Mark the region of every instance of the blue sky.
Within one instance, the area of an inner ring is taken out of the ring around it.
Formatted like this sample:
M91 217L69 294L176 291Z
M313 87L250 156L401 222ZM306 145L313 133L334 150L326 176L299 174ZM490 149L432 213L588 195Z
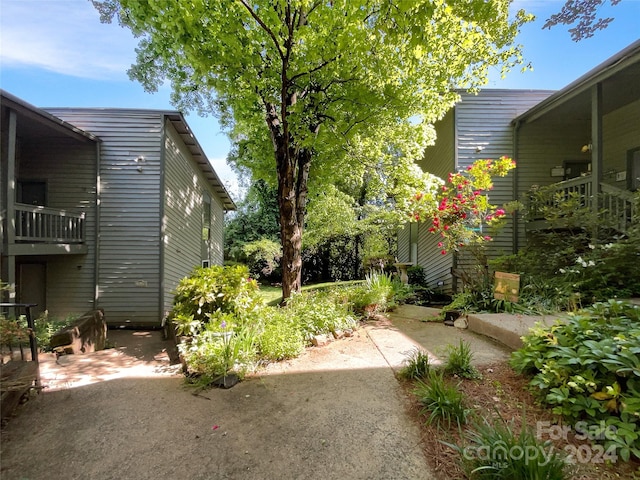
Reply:
M127 79L126 71L135 59L134 49L137 43L129 31L113 24L101 24L97 12L88 0L0 0L0 87L38 107L116 107L174 109L169 102L170 90L166 87L153 94L146 93L140 85ZM516 0L511 8L522 8L536 15L536 21L524 26L518 41L524 45L524 57L533 67L533 71L513 71L503 81L496 70L488 88L560 89L640 37L640 0L624 0L614 8L608 4L601 8L600 15L615 17L614 22L605 30L597 33L595 37L576 43L572 41L566 27L560 26L550 30L540 29L547 17L561 8L564 0ZM225 161L230 145L214 117L200 117L195 114L187 114L187 120L214 167L236 200L239 191L235 177Z

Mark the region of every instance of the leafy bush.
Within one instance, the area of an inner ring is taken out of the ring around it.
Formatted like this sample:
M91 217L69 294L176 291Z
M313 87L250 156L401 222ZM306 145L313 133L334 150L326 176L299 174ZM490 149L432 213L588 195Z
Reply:
M429 354L421 349L416 348L409 356L405 362L405 366L397 373L402 378L414 380L425 378L431 370Z
M415 265L408 268L407 269L408 283L413 286L427 287L428 285L426 274L423 267L419 265Z
M182 279L175 291L173 307L168 318L175 323L178 335L193 335L198 333L209 320L211 316L218 312L231 314L235 316L245 316L250 314L262 305L262 300L257 282L249 278L249 272L246 266L237 265L233 266L214 266L206 268L196 268L189 276Z
M468 478L473 479L509 480L513 479L532 480L561 480L566 478L565 474L566 464L562 455L548 442L542 443L536 437L534 432L525 426L517 433L513 421L509 423L501 419L491 421L484 418L482 422L475 421L471 428L465 431L464 445L454 445L446 443L460 454L463 468Z
M481 378L481 375L475 367L471 364L473 356L469 343L460 339L459 346L448 345L447 348L448 355L447 360L444 366L444 373L451 375L456 375L463 378L470 379L476 379Z
M371 316L394 307L398 303L403 301L412 294L411 288L393 277L391 274L373 272L366 275L364 283L360 286L354 287L348 291L349 300L356 312L364 312L366 316Z
M640 307L613 300L606 303L599 303L550 327L539 325L523 338L524 347L512 354L511 363L516 371L533 376L530 384L541 400L552 407L554 413L561 415L570 422L585 421L590 424L603 425L603 429L615 429L615 435L599 435L607 450L613 446L624 461L629 460L631 453L640 459Z
M242 249L244 262L248 265L251 275L257 278L269 278L279 275L280 260L282 256L282 249L280 244L267 238L263 238L243 245Z
M188 373L202 377L200 384L206 384L232 371L242 377L253 365L256 358L257 331L251 324L240 324L232 314L218 312L211 315L211 320L188 342L179 344L180 351L188 366Z
M546 229L529 233L526 245L518 254L499 258L490 262L493 269L521 274L521 289L520 302L526 309L548 313L561 310L576 311L581 307L612 298L627 298L640 295L640 275L636 272L640 260L640 209L636 207L635 214L625 232L621 233L616 226L605 224L602 212L595 212L589 207L584 206L579 195L573 193L567 197L553 192L553 187L544 187L531 192L533 207L524 218L535 219L544 218L548 224ZM636 204L640 206L640 191L634 195ZM597 224L597 235L594 235L594 228Z
M353 328L357 325L357 321L353 315L349 303L339 301L339 293L329 289L315 291L303 292L292 296L285 307L286 313L296 320L306 340L314 335L330 333L349 328Z
M45 351L50 349L49 344L51 336L61 329L71 324L75 321L76 317L70 316L62 320L49 317L48 312L44 311L39 317L34 320L34 330L38 348ZM0 342L3 344L17 346L21 344L26 346L29 342L28 327L26 317L22 314L18 319L10 318L6 318L0 313Z
M273 308L264 308L262 316L264 323L262 332L258 340L259 352L261 358L269 361L277 361L290 358L294 358L301 354L305 346L305 340L303 332L295 318L290 315L285 309L275 307Z
M416 387L413 392L417 397L418 401L425 407L421 410L421 414L428 415L427 422L428 425L435 424L439 427L445 426L450 429L452 421L459 427L466 423L470 410L465 407L464 396L459 386L449 385L445 380L442 372L431 370L428 374L426 383L420 380L416 383Z

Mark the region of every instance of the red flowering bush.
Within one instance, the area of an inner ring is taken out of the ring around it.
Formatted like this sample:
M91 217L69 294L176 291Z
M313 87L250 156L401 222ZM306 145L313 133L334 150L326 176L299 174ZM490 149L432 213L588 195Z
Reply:
M492 240L483 232L484 226L497 226L505 216L505 211L489 203L488 193L493 187L492 177L505 177L515 166L515 162L505 156L497 160L478 160L461 172L450 173L446 182L437 192L435 206L432 198L418 191L412 199L411 221L432 221L429 231L442 237L442 241L438 244L443 255L452 250L457 250L460 246Z

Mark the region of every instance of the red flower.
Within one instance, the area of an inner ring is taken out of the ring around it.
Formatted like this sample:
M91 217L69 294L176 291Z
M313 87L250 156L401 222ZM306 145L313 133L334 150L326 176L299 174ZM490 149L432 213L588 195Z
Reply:
M441 254L444 255L447 253L446 250L442 249L444 250L441 250Z

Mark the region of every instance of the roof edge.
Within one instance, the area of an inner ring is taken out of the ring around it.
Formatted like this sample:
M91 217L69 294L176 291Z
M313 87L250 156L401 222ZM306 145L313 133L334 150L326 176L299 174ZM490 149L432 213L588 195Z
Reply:
M43 121L47 122L51 122L67 130L76 135L78 135L95 142L101 142L102 140L95 135L79 128L74 125L59 118L47 112L41 108L37 107L2 89L0 89L0 98L2 98L1 104L10 106L11 103L30 112L32 114L42 118Z
M581 93L596 84L610 77L627 66L640 60L640 40L637 40L619 52L592 69L549 97L522 114L512 120L512 124L522 123L535 120L559 104Z

